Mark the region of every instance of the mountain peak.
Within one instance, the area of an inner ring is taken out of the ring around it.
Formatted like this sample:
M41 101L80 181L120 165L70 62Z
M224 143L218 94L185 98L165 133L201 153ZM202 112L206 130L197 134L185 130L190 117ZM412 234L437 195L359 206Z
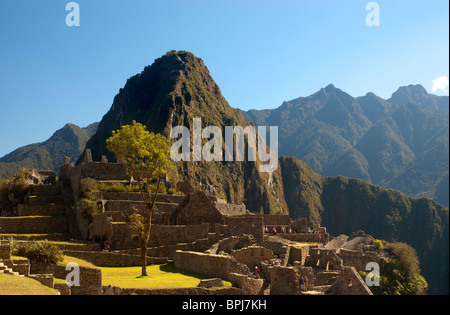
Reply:
M394 92L392 96L396 95L397 94L402 94L410 96L416 96L418 95L423 96L428 95L428 93L425 88L421 85L420 84L416 84L416 85L411 84L407 86L398 87L400 88L395 92Z
M425 107L434 110L448 110L448 98L442 97L437 96L432 94L429 94L423 86L419 84L412 85L404 86L400 87L397 91L393 93L391 97L388 101L394 104L402 106L402 105L414 103Z
M202 116L202 124L218 126L227 125L248 125L240 111L232 108L227 102L202 59L189 52L172 50L155 60L152 65L146 66L142 72L130 78L115 97L111 109L103 118L99 125L96 133L88 142L86 148L91 149L94 160L99 160L103 154L113 161L113 155L105 148L105 142L113 130L119 129L122 125L129 124L135 120L147 126L148 130L168 136L172 127L178 125L191 126L193 118Z

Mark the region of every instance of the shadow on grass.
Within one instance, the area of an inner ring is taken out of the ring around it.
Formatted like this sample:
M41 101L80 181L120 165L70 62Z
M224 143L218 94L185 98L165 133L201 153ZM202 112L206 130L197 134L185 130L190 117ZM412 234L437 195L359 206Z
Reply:
M169 273L177 273L185 276L194 277L200 279L206 279L209 278L203 275L196 274L191 272L176 268L177 267L173 264L175 263L166 263L168 264L161 265L160 268L161 271Z

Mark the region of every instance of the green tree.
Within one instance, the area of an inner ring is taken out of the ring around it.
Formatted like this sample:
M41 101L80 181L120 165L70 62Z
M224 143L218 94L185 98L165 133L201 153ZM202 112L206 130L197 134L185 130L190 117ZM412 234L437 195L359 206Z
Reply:
M157 196L164 177L175 167L170 157L170 143L162 135L149 132L144 125L133 121L131 125L123 125L120 130L114 131L112 137L106 140L107 149L115 154L117 160L124 162L126 166L127 172L137 182L142 199L146 206L145 229L141 234L142 242L141 250L142 258L142 276L146 276L148 242L150 237L151 221ZM150 182L156 182L156 189L153 195L151 192L150 187Z

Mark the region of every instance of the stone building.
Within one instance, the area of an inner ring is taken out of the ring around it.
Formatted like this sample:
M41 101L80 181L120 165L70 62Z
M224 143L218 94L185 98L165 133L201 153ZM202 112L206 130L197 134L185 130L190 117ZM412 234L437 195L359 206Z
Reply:
M229 217L249 215L250 213L243 204L229 204L214 197L208 195L202 191L197 191L187 195L183 201L174 212L172 218L172 224L181 225L194 225L204 223L208 223L212 230L216 224L222 224L226 225L228 216Z

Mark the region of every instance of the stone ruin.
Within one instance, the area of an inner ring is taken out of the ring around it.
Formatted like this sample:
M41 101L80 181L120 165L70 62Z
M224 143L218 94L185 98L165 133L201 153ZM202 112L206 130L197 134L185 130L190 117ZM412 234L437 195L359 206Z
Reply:
M231 204L201 191L194 191L189 183L183 182L178 186L184 190L183 195L158 194L152 222L148 254L149 261L153 263L173 262L177 268L217 279L203 284L220 283L219 279L232 282L235 286L233 294L287 294L291 295L360 294L372 294L357 272L364 271L367 262L382 262L375 252L344 248L348 240L338 243L327 233L326 228L302 218L292 219L287 215L265 215L253 213L242 204ZM72 237L84 241L91 240L85 248L67 248L63 251L68 255L80 258L102 266L125 266L140 265L139 250L132 239L129 218L132 213L147 213L139 193L123 192L99 192L96 196L100 212L89 221L82 217L77 206L80 181L84 178L92 178L98 181L131 181L123 164L93 161L87 149L79 165L73 165L69 160L60 168L60 180L44 189L57 190L62 194L66 216L64 226ZM132 294L128 290L101 287L101 276L93 270L87 270L88 279L81 294ZM299 276L307 276L309 280L309 291L302 291L299 284ZM58 274L62 278L65 271L40 268L37 272ZM108 248L100 247L92 242L92 236L108 242ZM260 271L258 275L253 274L256 266ZM191 291L175 291L173 295ZM7 223L0 220L1 228Z

